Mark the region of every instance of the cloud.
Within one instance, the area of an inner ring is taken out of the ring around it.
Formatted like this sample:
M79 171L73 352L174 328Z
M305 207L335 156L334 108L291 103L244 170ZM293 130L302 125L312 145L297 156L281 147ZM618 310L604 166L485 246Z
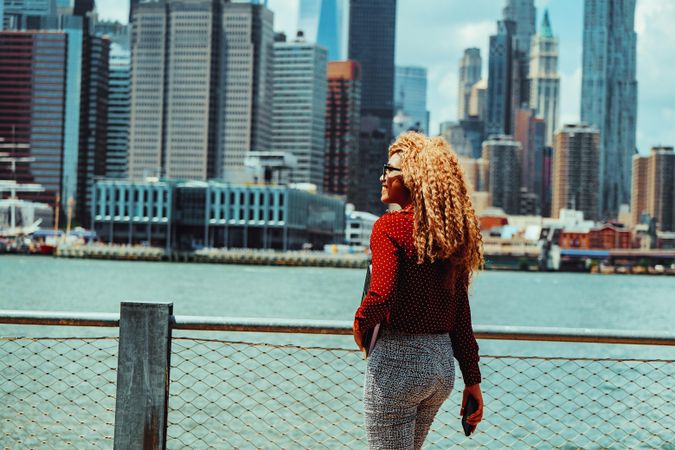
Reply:
M671 26L675 18L675 2L658 0L638 0L635 18L635 27L637 34L638 123L637 145L641 152L646 152L652 145L675 145L675 132L670 124L675 123L675 90L670 86L675 78L675 66L666 62L675 55L673 48L675 41L675 29Z
M641 90L641 95L645 95L649 98L657 99L662 97L664 93L664 80L675 80L675 66L666 62L666 55L674 56L673 47L675 40L675 29L672 25L675 18L675 2L659 0L639 0L636 7L635 28L638 34L637 41L637 67Z
M274 12L274 30L278 32L284 32L288 36L295 36L298 26L299 0L268 0L268 8Z

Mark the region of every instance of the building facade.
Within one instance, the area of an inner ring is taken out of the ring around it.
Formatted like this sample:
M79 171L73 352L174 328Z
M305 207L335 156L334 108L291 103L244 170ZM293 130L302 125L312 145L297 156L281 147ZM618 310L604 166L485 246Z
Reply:
M458 101L457 120L467 119L470 114L470 103L472 88L481 78L482 65L482 61L479 48L469 48L464 50L464 54L460 61L458 91Z
M129 176L134 179L156 176L202 180L220 178L233 182L246 182L245 158L250 150L269 150L270 138L272 91L271 81L273 36L272 25L273 14L261 4L223 3L206 0L169 0L161 3L139 3L134 11L131 42L132 54L129 154Z
M640 217L645 213L656 220L657 231L675 231L675 154L672 147L661 147L652 147L648 156L634 155L632 162L632 188L631 193L632 197L631 206L632 222L634 226L640 223Z
M127 178L129 128L130 98L130 51L117 44L111 44L108 80L108 105L106 147L106 160L105 177L113 179L123 179Z
M345 244L350 246L369 247L371 234L374 224L379 217L369 213L357 211L350 211L346 211L345 230Z
M530 194L538 194L535 189L535 179L541 176L539 172L542 167L536 164L537 154L542 153L545 145L545 138L546 128L544 120L535 116L535 111L528 108L517 108L516 112L515 131L514 136L515 140L521 143L522 149L520 156L521 170L521 187L525 188Z
M553 167L552 217L558 218L561 209L571 209L583 212L585 218L592 220L597 220L597 204L598 200L597 189L598 182L597 169L599 162L599 133L597 128L584 124L564 125L556 134Z
M83 32L83 52L81 82L80 111L78 174L77 192L75 210L78 223L89 227L92 188L96 179L106 177L107 124L108 104L109 94L108 89L110 40L106 37L93 36ZM88 19L84 19L83 25L88 29L87 23ZM90 10L82 13L87 15Z
M325 49L299 38L291 42L274 42L273 85L273 115L272 126L273 132L272 147L275 152L289 152L297 158L297 167L289 174L292 183L311 183L323 190L325 149L327 74L327 53Z
M213 156L215 152L215 102L212 93L218 81L211 66L213 54L218 54L212 24L219 13L214 2L194 0L186 2L171 1L160 3L140 3L134 13L132 36L131 119L129 146L129 176L135 180L150 176L162 176L205 180L215 174Z
M145 244L173 249L218 248L262 248L282 250L298 250L308 243L314 248L321 248L326 244L342 242L344 238L345 202L335 198L277 186L246 186L215 182L140 182L107 180L98 182L95 187L93 221L97 233L103 241L128 244Z
M222 106L220 108L216 176L236 184L248 180L244 163L248 151L268 151L272 143L273 65L273 46L274 42L273 13L262 4L224 3L223 8L222 30L224 34L222 57L219 63L221 81L220 88Z
M515 109L529 103L530 92L529 75L530 52L531 40L536 30L536 9L534 5L534 0L507 0L506 4L503 10L503 20L510 21L514 24L513 43L511 57L512 61L511 88L512 122L514 119Z
M407 66L396 66L394 89L394 102L396 112L401 111L406 115L410 117L413 127L425 134L429 134L429 112L427 109L427 71L425 67Z
M66 111L80 105L66 104L70 101L67 81L68 75L68 38L64 32L47 32L33 31L27 32L5 31L0 33L0 136L3 140L3 152L9 153L9 157L34 158L34 161L16 162L16 170L13 174L9 163L0 163L0 179L15 180L19 183L38 183L44 187L45 191L19 194L24 199L48 204L54 209L58 196L63 196L64 144L66 129ZM72 95L79 99L79 90Z
M487 80L478 80L471 88L469 103L469 116L472 116L484 122L487 116Z
M560 77L558 73L558 40L553 35L547 10L545 12L539 33L533 37L530 53L529 75L530 81L530 107L536 111L537 117L543 119L546 125L545 137L547 146L552 146L554 133L558 126L559 118Z
M522 146L510 136L501 135L489 137L483 144L483 152L482 159L486 161L489 167L488 178L486 182L492 206L502 208L506 214L519 214L521 174L520 161L520 155L522 151Z
M551 217L551 210L553 174L553 156L554 152L553 147L545 146L540 151L534 154L535 165L533 191L539 197L540 214L544 217Z
M379 180L382 165L387 159L387 149L391 139L391 127L394 114L394 98L396 6L396 0L350 0L348 59L357 61L361 64L362 84L361 115L358 170L356 182L358 195L352 199L357 210L380 214L386 209L379 200L380 185Z
M596 126L600 133L599 149L600 157L598 172L598 214L603 218L614 218L618 212L619 206L630 202L631 175L631 161L636 149L637 92L636 67L636 34L634 30L635 0L585 0L584 8L582 83L580 116L583 122Z
M530 50L531 40L536 31L536 9L534 5L534 0L507 0L503 12L503 19L511 21L515 23L514 43L514 48L529 55Z
M515 22L508 20L498 21L497 34L490 36L489 45L488 84L487 90L486 121L486 134L491 135L507 135L512 133L513 125L512 115L513 61L512 57L515 28Z
M356 189L355 182L356 163L358 154L361 92L360 65L355 61L334 61L328 63L327 70L328 88L326 104L325 150L324 183L323 188L324 192L345 196L348 200L352 198Z

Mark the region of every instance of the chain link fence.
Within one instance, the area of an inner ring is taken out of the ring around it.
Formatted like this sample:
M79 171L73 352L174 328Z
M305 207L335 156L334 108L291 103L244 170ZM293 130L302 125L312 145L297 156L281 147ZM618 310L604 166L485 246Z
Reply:
M366 448L361 397L365 362L358 351L320 344L316 346L279 345L280 335L267 331L260 342L245 342L228 339L212 339L204 330L239 331L274 327L276 332L295 332L312 328L294 326L196 318L173 320L175 328L200 331L173 336L168 384L167 449ZM673 358L649 359L481 356L485 414L477 432L468 438L463 435L458 415L463 381L457 378L454 391L436 418L424 448L654 448L675 450L675 366ZM0 449L112 448L115 423L115 408L130 408L116 403L119 340L115 338L0 338ZM603 339L674 345L673 337L621 337L604 335ZM70 320L69 325L118 326L117 318L98 318ZM18 319L7 314L4 320L15 323L64 324L63 317ZM328 334L345 334L347 327L319 328ZM506 338L496 330L483 330L483 338ZM556 340L552 331L545 340ZM573 339L593 339L588 335Z
M112 448L116 385L116 375L118 340L114 338L0 338L0 449L57 449L74 448L79 449Z
M172 360L169 408L168 447L172 449L193 448L331 448L366 448L361 402L363 374L366 365L359 352L345 349L252 343L204 339L174 338ZM458 414L463 384L460 375L455 389L435 420L425 448L586 448L675 448L675 405L674 360L643 360L483 356L480 361L484 379L482 386L485 403L484 419L476 433L468 438L463 435Z

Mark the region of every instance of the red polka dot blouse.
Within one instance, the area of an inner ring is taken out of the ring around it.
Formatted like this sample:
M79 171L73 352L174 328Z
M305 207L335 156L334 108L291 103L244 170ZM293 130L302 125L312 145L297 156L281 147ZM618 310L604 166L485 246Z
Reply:
M412 334L450 333L453 352L458 362L466 385L480 383L481 376L478 364L478 346L472 330L470 310L467 291L463 288L453 294L444 285L445 265L439 262L418 264L413 242L413 212L411 205L403 210L384 214L374 225L370 241L372 256L372 273L369 291L355 314L354 330L362 342L364 333L380 322L384 328Z

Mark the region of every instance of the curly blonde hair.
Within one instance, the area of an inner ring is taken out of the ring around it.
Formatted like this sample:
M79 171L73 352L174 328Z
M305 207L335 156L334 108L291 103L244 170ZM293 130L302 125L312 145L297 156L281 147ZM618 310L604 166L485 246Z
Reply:
M446 140L441 137L429 138L419 132L407 132L400 135L389 148L389 156L400 154L404 185L409 189L414 210L414 220L413 237L419 265L424 262L444 261L451 266L449 282L456 286L456 281L461 281L464 287L468 287L472 273L483 267L483 248L479 225L465 180L463 171L456 155Z

